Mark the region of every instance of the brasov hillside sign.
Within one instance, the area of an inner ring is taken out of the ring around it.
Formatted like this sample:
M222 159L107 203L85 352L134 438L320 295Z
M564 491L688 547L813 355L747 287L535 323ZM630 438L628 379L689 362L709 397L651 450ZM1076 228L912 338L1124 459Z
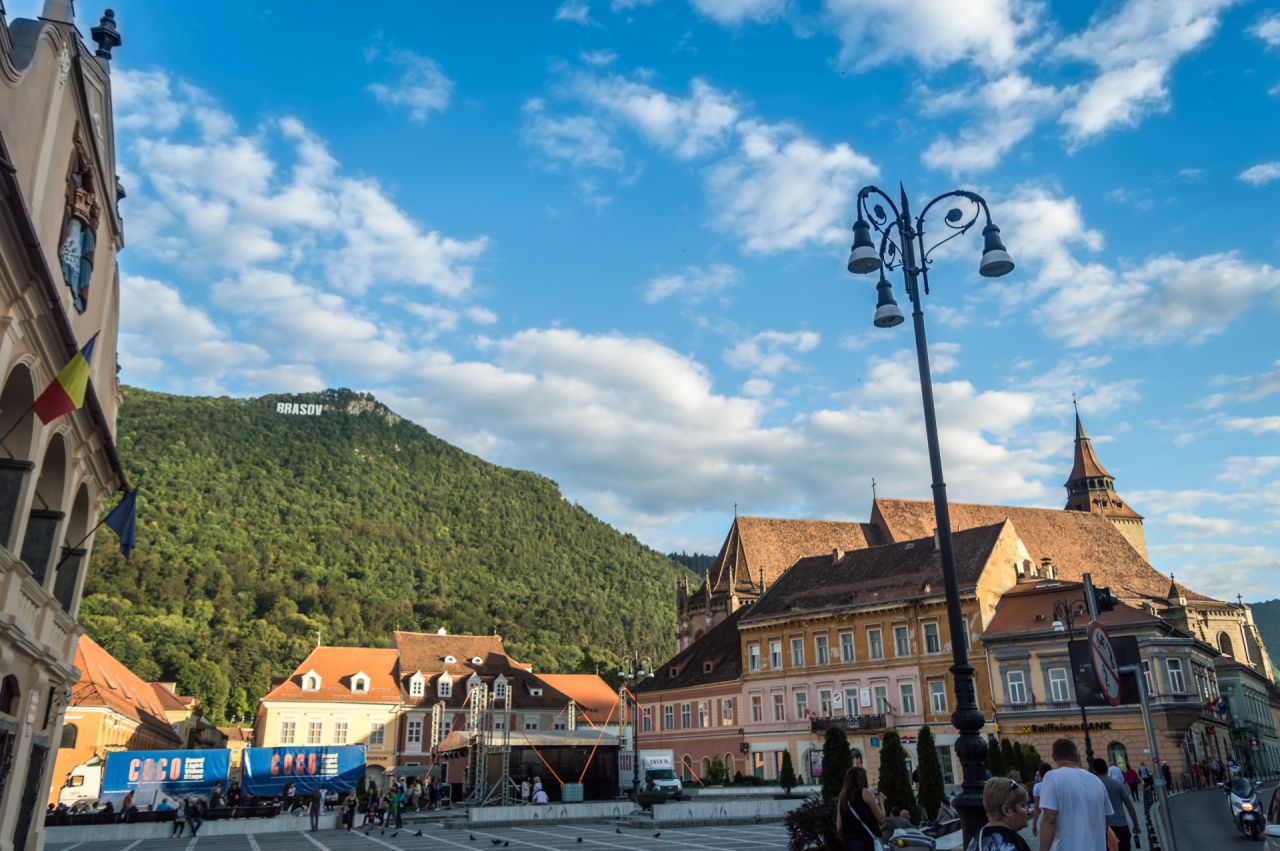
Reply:
M303 404L283 402L276 403L276 412L281 414L302 415L311 415L318 416L322 414L325 406L320 404Z

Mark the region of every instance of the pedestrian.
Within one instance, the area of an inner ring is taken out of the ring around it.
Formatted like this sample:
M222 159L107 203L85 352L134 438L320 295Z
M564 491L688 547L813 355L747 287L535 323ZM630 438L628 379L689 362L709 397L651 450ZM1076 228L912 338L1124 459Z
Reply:
M1041 792L1044 779L1048 772L1052 770L1052 766L1046 762L1042 762L1037 772L1037 777L1031 793L1034 801L1034 812L1032 816L1031 823L1032 832L1033 836L1037 835L1041 812Z
M534 776L533 780L534 780L532 789L533 795L535 795L542 790L542 784L539 776Z
M1139 768L1139 777L1145 788L1153 788L1153 777L1150 770L1144 761Z
M1027 826L1029 817L1027 809L1028 797L1025 787L1009 778L992 778L984 784L983 799L989 822L982 827L969 844L967 851L1030 851L1029 845L1020 835L1020 831Z
M433 777L429 779L428 788L428 810L436 810L438 806L440 789L438 778Z
M528 804L530 800L531 790L531 785L527 776L521 783L521 799L523 803Z
M1123 770L1116 762L1112 762L1107 771L1108 775L1118 781L1123 783Z
M1215 757L1210 760L1209 764L1212 774L1213 780L1215 784L1222 782L1221 775L1221 765Z
M348 832L351 832L359 802L356 791L353 787L349 792L344 801L344 818Z
M545 790L539 787L537 791L534 793L533 800L533 804L536 805L549 804L549 799Z
M399 807L400 805L400 794L398 791L398 784L393 783L389 788L387 798L387 817L385 826L390 826L391 821L394 820L397 828L400 827L401 816Z
M216 782L210 793L209 804L209 808L220 808L224 806L224 799L221 790L221 782Z
M184 798L175 811L174 827L170 837L182 838L187 822L187 802Z
M1141 834L1140 825L1130 792L1126 785L1109 775L1105 760L1094 759L1094 770L1102 781L1107 793L1112 812L1108 817L1108 826L1118 839L1118 851L1130 851L1133 834ZM1133 827L1131 832L1130 819Z
M1192 762L1192 772L1194 785L1197 789L1205 787L1205 774L1199 762Z
M1041 788L1041 804L1043 811L1040 829L1040 847L1054 851L1102 851L1107 848L1108 817L1112 811L1106 788L1097 776L1078 767L1079 755L1075 742L1067 738L1061 738L1052 743L1051 756L1055 766L1046 776Z
M897 829L911 829L913 824L906 818L903 809L895 806L892 809L889 816L885 821L881 829L881 838L884 843L888 843L890 838Z
M323 788L318 784L314 786L310 796L310 805L309 809L310 817L310 826L311 832L317 832L319 825L319 818L322 811L324 800L324 793Z
M1124 781L1126 785L1130 790L1133 799L1138 801L1138 794L1139 778L1138 774L1130 764L1125 770L1124 775Z
M204 821L205 809L205 805L204 801L200 799L196 799L189 809L188 815L188 819L191 829L191 834L194 839Z
M1172 772L1167 762L1163 762L1161 765L1161 772L1167 789L1172 789Z
M364 827L367 833L371 831L373 822L377 819L377 803L379 794L377 784L370 784L367 792L364 812L365 816Z
M838 798L836 828L841 837L844 851L875 851L880 828L885 819L883 808L884 796L879 793L871 793L865 768L853 766L846 774L844 785Z

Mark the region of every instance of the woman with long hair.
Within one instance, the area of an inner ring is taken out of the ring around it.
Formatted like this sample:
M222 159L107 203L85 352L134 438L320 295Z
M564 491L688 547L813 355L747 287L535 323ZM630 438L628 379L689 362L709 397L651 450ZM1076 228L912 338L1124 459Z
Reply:
M838 798L836 822L837 829L842 839L844 851L874 851L875 843L885 819L883 808L884 795L870 790L865 767L853 767L847 772L844 785Z

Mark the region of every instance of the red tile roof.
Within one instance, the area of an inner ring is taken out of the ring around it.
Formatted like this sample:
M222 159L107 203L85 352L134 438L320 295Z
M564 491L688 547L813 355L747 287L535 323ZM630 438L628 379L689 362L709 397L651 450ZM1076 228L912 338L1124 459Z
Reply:
M615 723L619 721L617 705L619 701L618 694L600 676L593 674L543 674L538 677L554 689L575 701L580 714L584 714L595 724Z
M1087 477L1113 478L1101 465L1092 447L1078 414L1076 418L1076 435L1073 468L1069 476L1068 482Z
M997 606L996 613L983 632L983 638L994 638L1053 629L1055 601L1061 600L1072 603L1083 598L1083 584L1071 582L1042 582L1014 587L1005 593ZM1165 624L1162 619L1137 608L1121 603L1110 612L1102 612L1099 619L1105 627L1134 624Z
M737 517L718 556L709 571L701 594L708 589L712 594L733 592L750 595L759 594L762 572L766 586L771 584L800 557L831 553L833 549L849 550L860 549L880 543L877 528L865 523L754 517Z
M314 649L288 679L270 690L263 700L303 701L308 700L394 703L400 700L398 681L398 657L395 649L340 647L321 646ZM302 691L303 676L313 670L322 678L318 691ZM361 671L370 678L368 693L352 692L352 677Z
M461 708L467 696L466 681L475 674L490 687L501 675L511 688L511 704L513 708L560 707L566 706L570 698L532 673L527 666L513 660L507 655L500 636L468 635L446 635L396 631L393 635L393 646L400 654L401 675L400 680L401 696L406 704L434 704L442 699L449 708ZM416 672L422 672L427 680L425 696L419 698L409 696L409 681ZM455 683L450 697L440 698L438 692L438 680L446 671ZM445 662L447 657L452 657L454 662Z
M684 650L654 670L655 676L641 684L636 690L640 693L735 682L741 677L742 666L741 649L738 624L751 609L751 605L739 608Z
M1129 543L1111 521L1099 515L1067 510L954 503L949 505L951 521L958 530L987 525L1010 519L1037 566L1042 558L1050 558L1057 578L1066 581L1081 581L1084 572L1091 572L1095 585L1108 586L1121 598L1149 600L1161 607L1165 607L1170 581L1149 564ZM933 535L935 529L934 508L932 501L878 498L873 505L872 522L878 526L886 540L897 541ZM1196 599L1210 599L1197 594L1188 594Z
M165 715L164 708L151 685L143 681L88 636L82 636L78 643L75 663L81 674L72 694L71 706L102 706L136 721L163 737L171 739L174 747L179 747L181 743Z

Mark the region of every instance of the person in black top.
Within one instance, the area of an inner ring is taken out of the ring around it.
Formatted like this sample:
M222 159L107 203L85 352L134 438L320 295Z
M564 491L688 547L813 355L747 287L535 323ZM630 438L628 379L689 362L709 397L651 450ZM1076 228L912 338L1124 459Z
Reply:
M967 851L1030 851L1029 845L1018 833L1028 826L1027 791L1021 784L1006 777L993 777L987 781L984 787L983 798L989 821L969 843Z
M884 795L870 791L865 768L855 767L850 769L846 775L844 786L838 798L836 825L842 840L844 851L874 851L875 843L885 819L883 808Z

